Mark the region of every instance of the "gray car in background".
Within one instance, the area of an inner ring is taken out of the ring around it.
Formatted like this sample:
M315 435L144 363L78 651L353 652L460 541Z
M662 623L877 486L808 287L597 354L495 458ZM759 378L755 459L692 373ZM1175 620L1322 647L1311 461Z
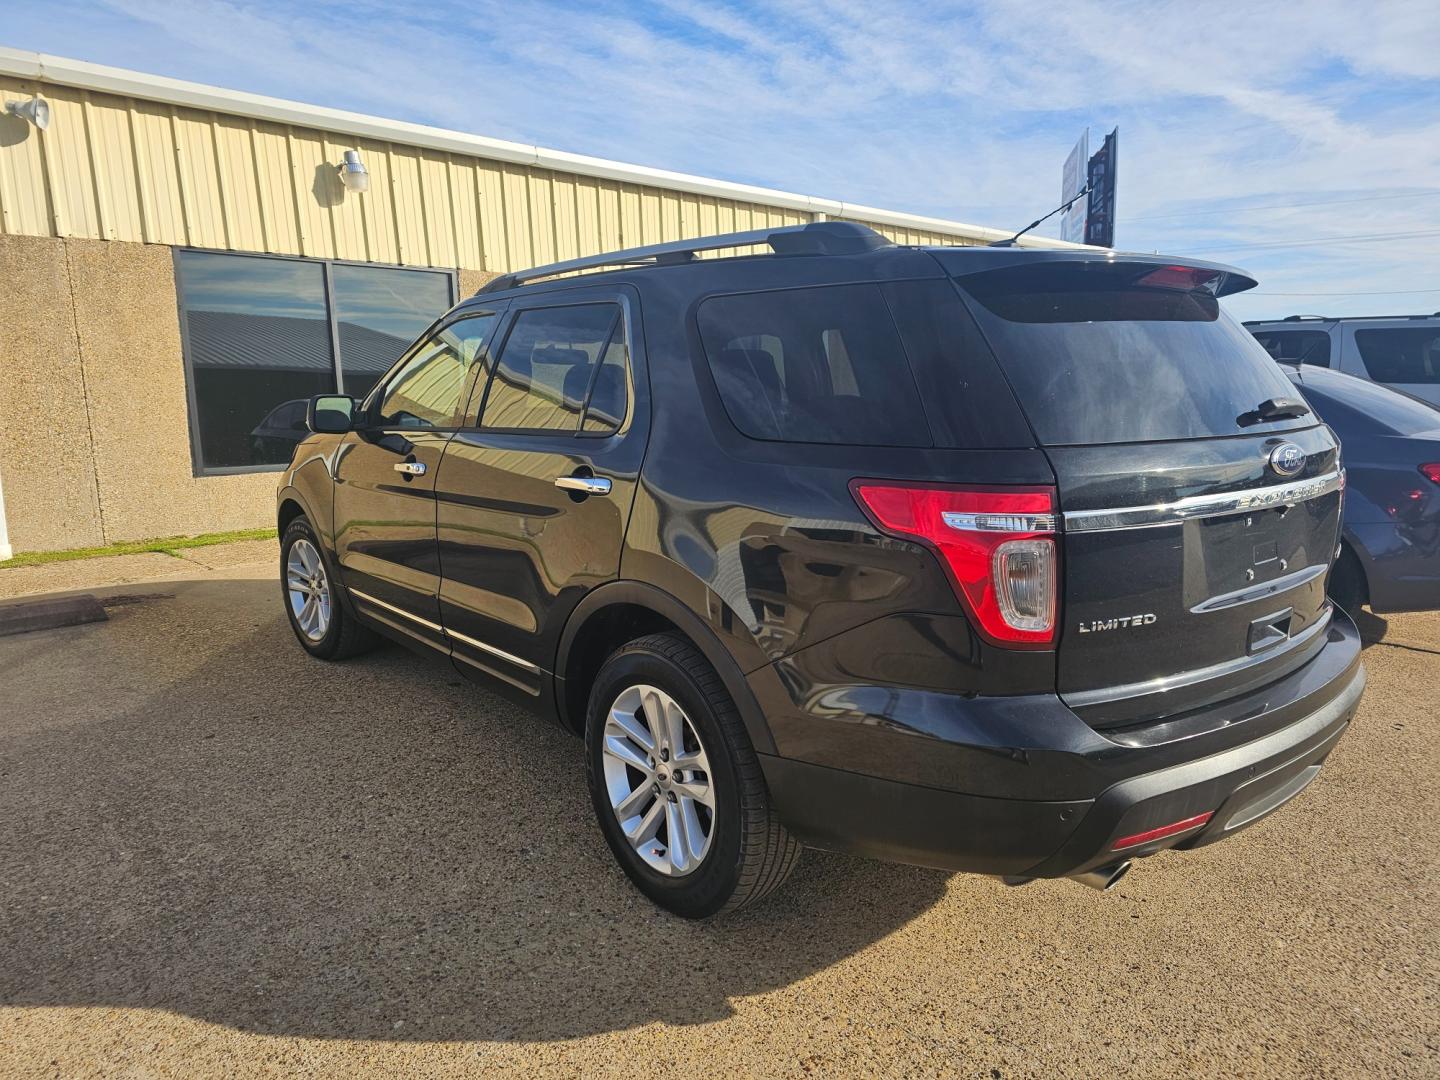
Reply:
M1309 367L1328 368L1369 380L1440 405L1440 312L1431 315L1353 318L1334 318L1294 315L1278 321L1248 322L1244 324L1278 362Z
M1347 472L1342 529L1342 552L1331 574L1329 594L1351 613L1367 602L1376 613L1440 609L1440 407L1350 375L1311 366L1289 367L1284 368L1318 415L1338 436Z

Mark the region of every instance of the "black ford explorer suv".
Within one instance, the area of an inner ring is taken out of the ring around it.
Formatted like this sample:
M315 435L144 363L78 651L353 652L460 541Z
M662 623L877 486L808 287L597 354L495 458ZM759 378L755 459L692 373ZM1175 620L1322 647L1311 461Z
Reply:
M353 655L382 634L447 655L460 670L526 701L585 739L594 810L623 870L655 903L692 918L736 908L776 888L806 845L1021 881L1066 876L1105 889L1139 856L1221 840L1273 811L1312 781L1353 714L1365 683L1356 629L1324 591L1337 544L1344 479L1335 438L1218 298L1256 284L1232 267L1103 251L896 247L863 226L834 222L663 245L508 274L443 316L363 401L320 396L278 493L284 603L302 646L325 660ZM764 253L697 259L697 252L769 247Z

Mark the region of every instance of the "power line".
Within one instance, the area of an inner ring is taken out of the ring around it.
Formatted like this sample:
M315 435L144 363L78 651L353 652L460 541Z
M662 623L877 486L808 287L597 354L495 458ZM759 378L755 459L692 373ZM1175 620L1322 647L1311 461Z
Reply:
M1426 238L1440 235L1440 230L1425 230L1427 231L1344 235L1314 238L1307 240L1294 240L1270 242L1256 242L1188 249L1188 253L1222 252L1242 250L1298 247L1333 244L1364 243Z
M1272 296L1295 297L1321 296L1336 297L1395 295L1410 295L1440 293L1440 288L1435 289L1405 290L1388 290L1345 292L1255 292L1245 294L1249 296Z
M1440 191L1425 191L1412 193L1369 196L1363 198L1328 200L1300 203L1256 205L1169 215L1134 218L1127 219L1127 223L1181 220L1199 216L1212 216L1255 211L1292 209L1332 205L1341 205L1398 199L1408 199L1440 196Z

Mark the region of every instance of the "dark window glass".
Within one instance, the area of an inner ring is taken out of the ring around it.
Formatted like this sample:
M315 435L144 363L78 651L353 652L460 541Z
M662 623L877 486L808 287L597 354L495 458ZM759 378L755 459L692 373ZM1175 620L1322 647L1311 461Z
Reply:
M1269 398L1293 396L1291 383L1256 340L1209 292L1130 285L1137 268L1122 264L1054 263L990 271L961 278L960 285L977 301L974 311L1041 443L1049 445L1103 444L1184 439L1295 429L1315 423L1310 417L1242 426L1238 419Z
M1432 327L1361 329L1355 331L1356 344L1369 376L1378 382L1404 384L1440 384L1440 328Z
M907 358L881 292L875 285L847 285L713 297L701 303L698 316L701 338L725 408L735 426L748 437L765 440L862 445L930 446L929 429Z
M1277 362L1325 367L1330 366L1331 339L1330 334L1324 331L1308 330L1282 331L1258 330L1251 333Z
M304 404L311 395L337 393L337 351L344 368L344 391L361 398L425 328L452 303L449 274L193 251L176 254L179 302L185 320L188 363L195 402L193 423L197 459L202 470L284 466L290 459L295 445L310 434L304 423ZM326 298L326 274L335 303L337 341L333 336Z
M460 320L446 327L420 345L401 368L389 379L374 409L375 423L382 426L417 427L445 427L457 423L461 395L470 371L498 317L494 315L482 315Z
M183 251L178 254L180 304L184 313L196 411L195 422L201 466L212 469L286 464L305 431L283 430L269 419L279 405L335 390L322 265L316 263Z
M618 323L606 348L601 365L597 373L585 413L582 431L603 433L617 430L623 423L629 397L627 379L627 361L628 351L624 338L622 324Z
M451 306L451 285L449 276L430 272L335 264L331 269L336 326L344 393L361 400L428 326Z
M1360 378L1336 374L1324 380L1309 375L1298 385L1323 421L1331 425L1341 437L1390 435L1408 437L1440 430L1440 410L1430 404Z
M592 379L613 330L619 330L620 308L609 303L526 310L516 316L491 379L484 407L483 426L492 429L540 431L577 431Z

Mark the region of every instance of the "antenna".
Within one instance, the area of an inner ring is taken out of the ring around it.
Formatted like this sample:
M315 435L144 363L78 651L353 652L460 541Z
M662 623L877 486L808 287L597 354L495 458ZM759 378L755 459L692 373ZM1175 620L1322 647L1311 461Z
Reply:
M1007 247L1016 246L1018 239L1026 233L1032 230L1049 218L1068 210L1074 203L1091 191L1093 183L1088 183L1069 200L1050 212L1026 226L1011 237L1005 240L995 241L988 245L994 247Z

